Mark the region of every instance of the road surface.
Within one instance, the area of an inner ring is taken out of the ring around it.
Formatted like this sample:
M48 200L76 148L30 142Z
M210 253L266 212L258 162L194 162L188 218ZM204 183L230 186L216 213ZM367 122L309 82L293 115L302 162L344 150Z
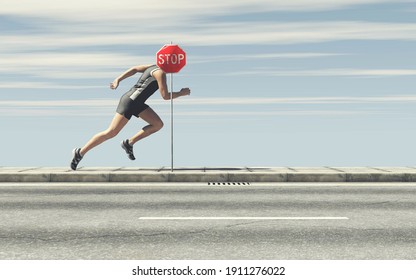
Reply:
M210 185L203 183L0 183L0 259L213 259L328 259L332 260L343 259L361 260L366 259L416 259L416 183L253 183L249 185Z

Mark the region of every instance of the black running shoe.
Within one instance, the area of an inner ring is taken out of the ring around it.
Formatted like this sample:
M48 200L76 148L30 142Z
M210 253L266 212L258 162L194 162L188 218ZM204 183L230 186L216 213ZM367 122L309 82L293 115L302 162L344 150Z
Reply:
M122 141L121 146L125 151L128 155L128 158L131 160L135 160L135 157L133 151L133 145L132 147L129 143L129 140L127 139Z
M77 166L81 160L82 160L83 156L81 156L80 151L82 149L78 148L76 148L72 151L73 155L73 158L71 162L71 168L72 170L76 170L77 168Z

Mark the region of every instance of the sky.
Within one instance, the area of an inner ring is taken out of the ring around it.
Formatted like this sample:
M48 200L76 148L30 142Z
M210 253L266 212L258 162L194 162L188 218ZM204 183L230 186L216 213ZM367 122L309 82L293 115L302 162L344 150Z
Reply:
M187 65L177 74L173 75L174 91L190 86L192 95L174 100L174 167L178 167L283 166L416 166L416 109L416 1L388 0L253 0L201 1L197 0L155 1L117 0L117 4L106 0L0 0L0 125L1 131L0 166L24 166L69 167L72 148L83 146L95 133L106 129L114 116L119 99L138 79L138 75L125 79L115 91L108 89L111 81L133 65L156 63L156 52L165 44L172 42L179 45L187 54ZM130 161L120 146L121 141L132 136L146 124L142 120L133 118L119 135L90 151L80 163L80 167L157 167L170 166L170 101L164 101L157 91L147 102L159 114L165 124L162 130L134 145L136 161Z

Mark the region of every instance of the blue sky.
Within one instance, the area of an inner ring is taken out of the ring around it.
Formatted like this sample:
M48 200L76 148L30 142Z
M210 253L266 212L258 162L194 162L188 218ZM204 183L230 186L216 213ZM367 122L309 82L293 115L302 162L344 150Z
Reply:
M190 87L193 95L175 100L175 166L396 166L415 165L416 115L416 81L416 1L360 0L300 0L156 1L118 0L116 7L113 1L97 1L20 0L4 2L0 9L0 117L1 136L0 166L68 166L73 148L82 146L91 136L107 127L115 112L119 97L135 83L138 76L124 80L115 92L107 87L113 79L131 66L155 62L155 53L166 43L173 41L187 51L187 66L174 76L174 88ZM135 145L136 161L129 161L119 146L120 141L134 134L145 125L134 117L118 136L93 150L85 157L80 166L116 166L149 167L170 166L169 101L164 101L157 92L148 103L166 123L163 130Z

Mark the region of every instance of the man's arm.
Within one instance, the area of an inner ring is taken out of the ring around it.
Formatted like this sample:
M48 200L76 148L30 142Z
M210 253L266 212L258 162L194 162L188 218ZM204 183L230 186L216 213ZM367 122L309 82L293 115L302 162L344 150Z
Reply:
M116 89L121 81L137 73L138 72L144 72L147 68L151 66L152 65L140 65L132 67L123 73L118 77L110 84L110 88L112 89Z
M161 95L164 100L169 100L171 99L170 94L168 90L166 78L166 74L161 71L155 71L153 75L153 77L157 80L159 88ZM181 91L177 92L173 92L173 99L183 96L190 95L190 89L188 88L182 88Z

